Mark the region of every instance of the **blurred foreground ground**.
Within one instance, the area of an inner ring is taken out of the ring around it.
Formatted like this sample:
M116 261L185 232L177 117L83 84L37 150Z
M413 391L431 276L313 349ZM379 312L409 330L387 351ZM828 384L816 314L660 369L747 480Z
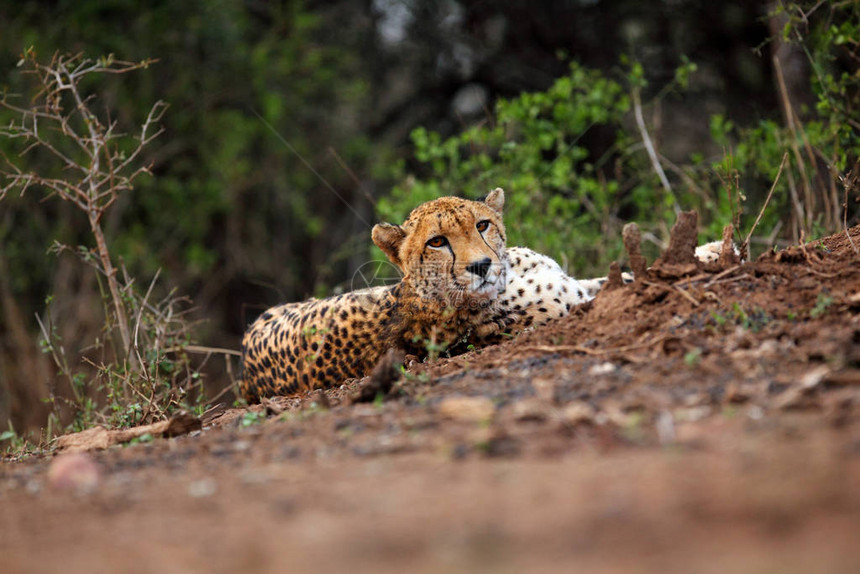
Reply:
M482 572L856 572L860 569L860 259L844 233L747 264L682 274L676 269L654 274L647 282L606 292L575 315L492 348L412 367L386 396L365 404L348 399L366 380L303 399L277 399L249 411L230 410L206 421L203 432L78 455L83 470L57 468L62 455L2 461L0 470L0 553L3 572L283 572L287 571ZM853 242L860 247L860 228L853 228Z

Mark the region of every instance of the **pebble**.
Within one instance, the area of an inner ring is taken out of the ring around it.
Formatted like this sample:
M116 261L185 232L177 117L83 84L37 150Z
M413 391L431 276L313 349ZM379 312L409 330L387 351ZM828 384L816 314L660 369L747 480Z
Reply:
M576 425L582 423L595 423L595 411L593 407L587 403L583 402L573 402L565 406L561 412L561 418L563 422L569 425Z
M613 363L609 362L605 362L592 366L589 370L589 374L593 376L608 374L614 372L617 368Z
M538 399L525 399L516 402L513 406L513 418L517 421L542 421L548 419L548 410L545 402Z
M101 470L90 454L79 452L58 455L51 463L47 475L47 483L49 487L58 490L75 491L79 493L86 493L91 492L97 488L101 480Z
M205 478L191 482L188 487L188 494L193 498L205 498L214 495L217 491L217 484L215 480L211 478Z
M483 397L451 397L445 399L439 404L438 409L439 414L445 417L456 420L477 422L491 420L495 412L495 407L490 399Z

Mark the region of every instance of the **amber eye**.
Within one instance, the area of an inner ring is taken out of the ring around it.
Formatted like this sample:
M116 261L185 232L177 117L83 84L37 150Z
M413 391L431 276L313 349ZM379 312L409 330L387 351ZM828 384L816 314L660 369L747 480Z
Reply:
M432 238L426 243L428 246L437 248L442 247L448 244L448 240L443 236L437 236Z
M476 225L476 229L480 232L482 233L488 229L491 223L487 220L481 220L483 221L479 221Z

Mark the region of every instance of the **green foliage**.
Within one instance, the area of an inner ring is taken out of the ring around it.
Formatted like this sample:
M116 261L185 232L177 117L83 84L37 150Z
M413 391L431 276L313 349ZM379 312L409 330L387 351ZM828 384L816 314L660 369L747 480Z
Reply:
M149 433L145 433L137 437L132 438L129 442L124 444L130 445L139 444L143 444L148 443L153 441L155 437Z
M673 218L676 198L662 190L641 150L637 150L635 137L623 131L632 104L624 84L573 62L569 74L559 79L545 92L526 93L514 99L498 101L492 120L444 140L439 134L420 128L411 133L421 177L407 174L406 164L400 164L393 175L402 183L376 205L381 218L400 222L412 207L441 195L456 195L478 199L497 186L506 189L506 224L510 245L524 245L571 265L580 273L599 272L620 253L621 211L625 220L634 219L646 229ZM597 129L616 134L614 144L597 155L582 142L584 136ZM646 85L642 65L635 62L629 64L625 83L637 90ZM685 85L696 66L685 60L676 73L677 82L664 89L664 94L677 85ZM633 170L626 182L606 172Z
M857 55L860 45L860 4L853 2L830 3L800 2L778 2L771 17L784 17L782 41L804 53L809 64L813 107L800 106L794 101L788 113L784 105L791 100L782 87L782 68L775 69L778 95L783 105L783 120L764 119L751 126L737 126L723 115L714 115L710 121L713 140L726 150L726 156L713 167L717 173L728 165L740 175L746 187L759 190L752 199L759 203L763 202L763 194L775 180L784 154L788 153L788 165L776 188L774 204L765 213L761 224L765 230L776 229L788 222L788 237L797 242L803 233L806 237L830 233L839 228L845 216L843 206L850 190L845 178L860 159L860 77L857 73ZM849 200L847 219L853 219L860 211L855 202ZM714 187L725 186L727 179L724 175Z
M39 445L31 443L26 435L17 433L10 420L8 429L0 434L0 456L7 457L14 457L18 458L39 452ZM50 427L47 435L50 437Z
M757 333L773 320L771 316L764 310L758 307L751 309L746 308L738 302L734 302L728 311L710 311L710 318L712 322L712 327L716 327L722 330L730 326L734 326Z
M52 295L45 298L48 309L45 321L37 317L42 334L41 349L51 356L61 378L67 381L69 393L51 393L52 422L68 421L72 430L83 430L97 422L123 428L162 419L179 407L197 406L201 401L199 374L192 368L186 349L191 341L184 300L171 293L160 300L152 296L158 274L144 294L122 266L116 267L101 224L113 206L132 191L137 177L148 170L138 162L141 152L159 132L156 126L165 105L157 103L132 137L107 111L97 111L93 79L110 74L120 75L146 67L149 62L135 63L121 62L109 57L93 60L79 56L56 55L47 63L41 63L31 49L18 64L36 79L25 107L3 94L0 105L15 119L0 130L0 135L23 151L0 165L0 201L18 191L22 197L29 188L69 204L86 217L94 248L79 246L75 249L55 241L53 249L57 252L72 251L93 270L103 308L103 324L97 339L69 348L51 322Z
M142 119L146 103L162 99L172 104L161 122L170 137L164 148L147 152L142 159L152 163L155 177L142 182L116 208L105 229L115 252L134 276L145 282L161 267L184 293L197 289L206 277L217 273L225 282L240 275L255 275L262 282L279 286L289 298L299 298L312 291L317 275L299 272L329 263L329 253L320 249L312 263L293 256L298 247L318 238L336 245L345 243L344 234L327 230L327 221L337 198L298 158L297 153L314 166L330 162L333 148L355 172L371 161L370 145L361 133L361 108L368 96L359 55L342 47L363 31L341 31L335 17L323 17L299 0L248 6L216 0L193 0L183 3L160 1L142 6L125 2L109 4L88 0L49 8L40 2L22 1L3 15L9 18L0 35L2 86L11 93L22 92L27 81L9 57L31 46L40 57L81 47L89 54L118 54L129 59L157 58L152 73L118 81L107 79L98 87L122 121ZM63 211L44 218L32 217L29 206L12 197L9 218L0 222L0 238L8 228L9 257L18 293L45 293L50 287L53 269L29 264L45 251L44 237L55 237L67 245L87 242L74 216ZM336 166L320 172L339 193L353 186L346 173ZM0 140L0 152L11 153L6 144ZM235 255L235 245L243 245L242 255ZM41 169L36 156L31 167ZM0 112L0 125L9 119Z
M434 328L431 333L431 337L423 340L417 338L412 341L415 343L422 344L425 348L427 352L427 360L431 362L436 360L441 355L449 348L450 342L439 339L435 327Z
M251 411L247 411L242 417L240 421L240 426L244 428L257 425L265 421L267 417L266 411L257 412Z
M405 167L401 165L396 175L403 183L393 189L389 197L378 202L378 211L384 219L401 221L412 207L441 195L458 195L476 199L498 186L506 188L506 218L510 245L522 244L557 257L570 252L569 245L587 245L597 230L589 224L606 217L612 208L611 199L617 190L617 183L602 181L596 176L594 161L577 141L591 126L618 122L629 107L629 102L621 86L596 72L572 64L570 75L560 79L546 92L524 94L516 99L498 101L492 124L476 126L443 141L439 134L419 128L412 133L416 159L427 171L426 178L405 177ZM586 256L584 252L577 263L583 263Z
M826 313L835 300L833 297L826 293L818 293L815 306L810 311L810 318L816 318Z
M129 427L166 418L179 409L200 412L205 402L201 375L192 365L186 347L191 343L190 324L186 318L188 301L171 293L160 301L149 301L150 292L139 294L132 283L124 283L123 288L123 304L135 342L135 348L131 356L124 355L115 339L118 319L107 289L101 288L104 320L102 336L80 348L63 341L51 319L51 297L47 297L46 324L39 320L42 333L39 343L43 352L51 356L59 377L67 382L69 393L54 391L49 398L54 425L62 428L60 421L72 420L68 423L69 430L80 431L98 423L117 428ZM99 276L99 284L106 280Z
M437 133L419 128L412 133L416 165L399 164L393 173L399 184L376 206L382 218L401 221L412 207L443 194L479 198L498 185L506 189L509 244L522 244L552 256L581 274L603 273L608 262L620 255L620 224L635 219L648 234L666 239L666 230L679 209L697 208L706 237L719 237L724 225L749 226L773 183L776 197L765 212L760 229L774 235L780 231L796 241L801 235L824 234L840 228L844 216L852 221L858 210L853 201L844 215L842 206L857 189L846 174L860 159L860 76L855 73L860 34L860 3L840 3L820 8L811 21L814 6L794 2L779 4L774 10L787 15L785 40L801 47L809 59L816 104L813 109L795 110L784 124L767 118L752 126L738 126L723 113L711 116L711 138L724 152L718 161L709 161L700 153L694 153L688 166L672 166L683 184L673 186L655 176L661 161L641 151L649 135L631 128L630 109L638 110L640 92L649 86L643 64L622 57L626 73L620 82L574 63L568 75L557 80L548 90L497 102L494 115L485 122L446 139ZM674 90L686 88L698 67L683 56L672 81L653 96L657 103ZM614 143L602 150L584 142L589 134L597 130L616 133ZM786 151L789 159L780 180L777 176Z
M694 348L687 352L685 354L683 358L685 364L689 367L693 367L698 365L701 361L702 353L702 349L698 347L694 347Z

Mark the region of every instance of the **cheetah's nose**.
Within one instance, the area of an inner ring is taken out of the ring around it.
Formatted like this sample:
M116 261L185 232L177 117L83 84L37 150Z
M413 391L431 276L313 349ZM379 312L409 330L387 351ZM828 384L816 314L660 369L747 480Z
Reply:
M466 270L484 279L485 279L490 268L492 263L490 258L486 257L470 264L466 268Z

